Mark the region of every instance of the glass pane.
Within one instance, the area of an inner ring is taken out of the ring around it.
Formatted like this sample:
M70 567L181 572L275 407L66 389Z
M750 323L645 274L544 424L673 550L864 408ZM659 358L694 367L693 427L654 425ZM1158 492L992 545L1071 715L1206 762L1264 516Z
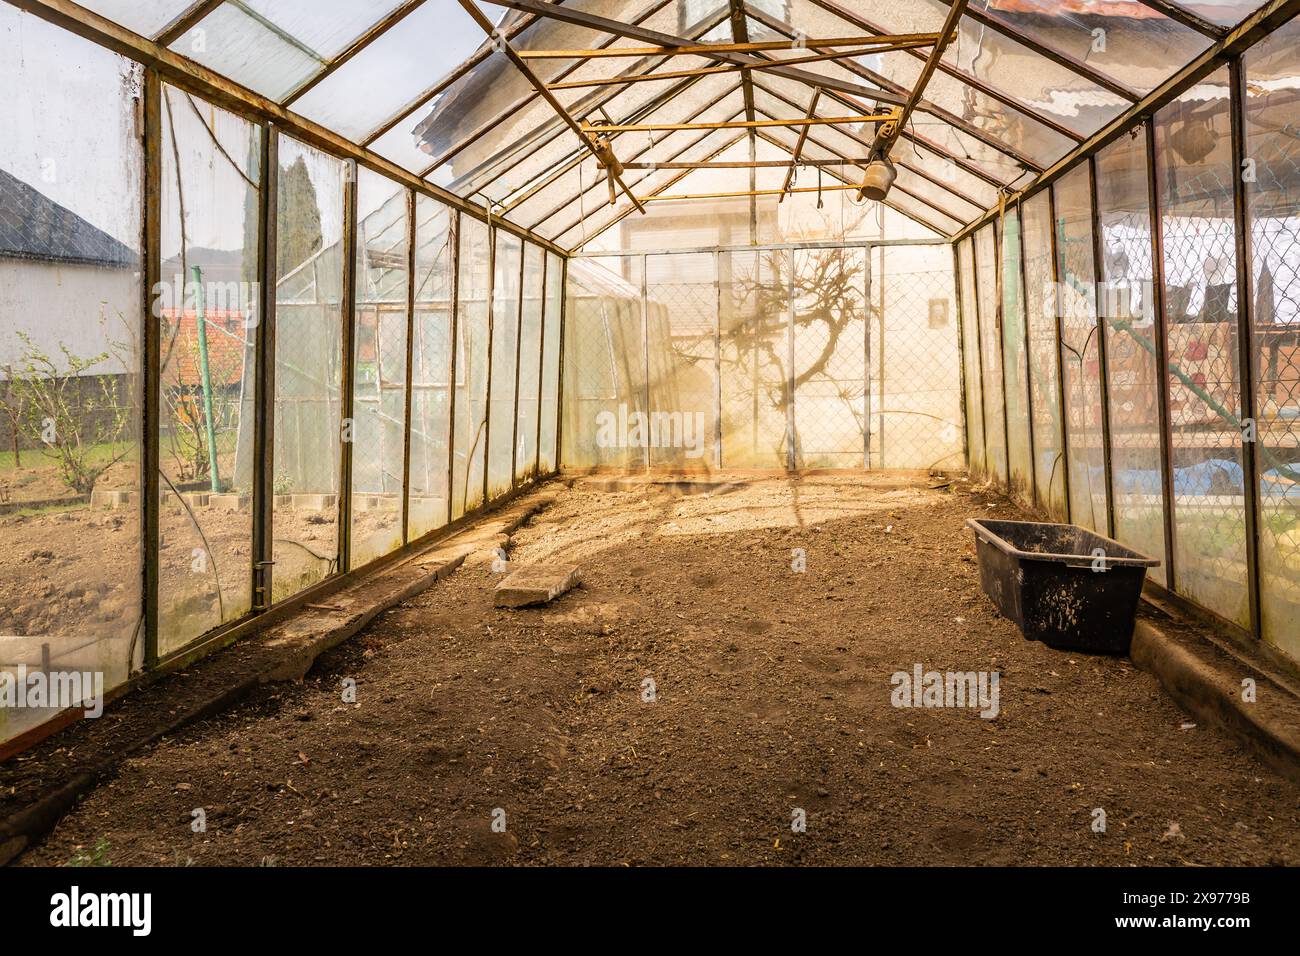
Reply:
M159 314L161 343L160 472L162 508L158 526L165 545L160 551L159 652L174 651L212 628L245 615L252 607L250 543L253 536L253 429L256 371L254 336L257 323L258 205L260 186L260 135L258 127L176 89L164 87L162 128L161 279L168 294Z
M1183 593L1226 618L1248 626L1241 425L1239 421L1238 321L1233 183L1233 169L1227 68L1214 74L1156 115L1157 155L1165 264L1166 306L1173 453L1175 586Z
M172 48L247 86L277 100L284 99L323 69L326 63L397 7L397 0L230 0L205 17L198 26L174 43Z
M1103 534L1108 532L1107 503L1098 331L1096 315L1095 278L1091 191L1087 164L1078 166L1058 182L1055 189L1059 300L1062 316L1062 368L1066 414L1066 435L1072 522Z
M1238 23L1263 5L1262 0L1181 0L1180 5L1196 13L1217 24L1224 26L1231 26Z
M5 4L0 7L0 85L7 93L0 101L0 253L0 389L4 447L0 454L0 485L6 500L29 508L0 515L0 668L14 684L18 666L39 669L45 656L56 670L101 673L103 691L119 686L142 662L141 620L140 403L142 292L139 282L142 159L134 121L142 75L136 65ZM56 716L60 709L2 707L0 711L0 742Z
M277 234L277 309L275 323L274 482L274 600L283 600L337 572L338 513L341 466L343 275L345 251L342 243L345 164L295 140L281 136L279 148Z
M351 566L357 568L402 546L408 320L409 235L408 196L406 189L361 167L358 180L358 221L353 388Z
M1019 213L1015 208L1007 210L1003 221L1001 249L1003 338L1003 354L1005 386L1005 411L1007 422L1009 482L1012 494L1024 501L1033 502L1033 472L1028 395L1025 318L1021 270L1021 226Z
M997 312L997 269L995 224L989 224L975 234L975 256L982 370L982 387L984 403L984 431L986 446L986 467L989 477L1005 483L1007 479L1006 428L1002 354Z
M521 482L529 480L536 474L538 437L543 307L545 293L544 274L545 254L541 248L532 243L525 243L522 311L520 323L518 418L515 454L515 476Z
M172 43L171 49L272 99L281 99L322 66L322 60L311 50L290 42L263 19L239 4L227 2L217 7L195 28Z
M543 353L541 395L541 413L539 451L539 467L542 474L548 474L557 468L557 434L559 395L559 378L561 347L561 319L564 303L564 262L557 254L547 252L545 310L543 329Z
M987 14L1012 31L1058 53L1063 53L1132 91L1149 92L1210 45L1210 38L1136 2L1074 6L1048 0L996 0L987 6Z
M489 229L485 223L462 214L459 218L459 267L455 354L454 450L451 500L453 521L483 503L487 406L490 262Z
M520 320L522 269L522 241L511 234L497 229L496 240L491 339L491 384L490 419L488 429L488 501L512 490L514 469L515 409Z
M483 32L458 4L428 1L293 103L293 110L347 137L358 141L401 112L440 78L469 58L486 41ZM499 52L488 59L493 71L515 70ZM465 120L471 122L467 110Z
M194 0L84 0L80 5L146 37L153 38L190 7Z
M967 435L968 467L973 474L983 474L986 468L982 376L980 354L980 334L977 311L972 238L958 244L958 255L965 390L965 408Z
M1058 367L1060 353L1057 340L1057 299L1052 258L1049 192L1044 190L1031 197L1022 207L1022 224L1026 281L1026 299L1029 358L1030 407L1032 422L1037 503L1053 517L1063 520L1068 518L1065 485L1066 474L1063 453L1063 425Z
M1300 20L1294 20L1247 53L1246 155L1256 161L1256 177L1248 185L1254 302L1255 359L1258 379L1257 412L1259 425L1261 614L1264 638L1291 656L1300 659L1300 547L1300 336L1300 262L1300 144L1294 134L1296 94L1300 86Z
M446 524L449 512L448 488L452 327L451 316L454 241L450 208L424 195L417 195L415 304L411 412L411 450L409 503L409 537L414 540Z
M1150 202L1145 135L1123 137L1097 156L1098 216L1102 232L1103 270L1100 303L1106 337L1115 527L1115 539L1148 555L1164 560L1164 511L1159 400L1164 378L1158 364L1154 305ZM1164 565L1150 571L1155 581L1166 582Z

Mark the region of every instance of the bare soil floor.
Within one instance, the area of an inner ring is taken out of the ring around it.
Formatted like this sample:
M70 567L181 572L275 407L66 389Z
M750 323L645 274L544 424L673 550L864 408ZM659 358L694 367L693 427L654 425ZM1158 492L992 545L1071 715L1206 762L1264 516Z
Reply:
M936 491L917 481L829 477L756 481L729 493L687 497L641 492L606 493L578 486L516 536L512 560L580 563L586 583L544 610L494 610L492 566L477 561L380 619L357 639L329 654L300 685L270 687L238 709L193 727L128 763L117 778L90 795L24 863L199 864L1300 864L1300 789L1265 768L1219 731L1198 726L1127 660L1063 653L1024 640L980 592L965 516L1016 514L1004 501L957 484ZM1000 715L991 721L968 709L906 709L890 706L892 673L924 669L1000 672ZM345 678L357 680L356 706L340 696ZM792 571L794 548L807 549L807 572ZM795 810L806 812L806 833L791 832ZM197 808L206 813L206 832L192 832ZM1105 811L1106 833L1093 832L1096 809Z

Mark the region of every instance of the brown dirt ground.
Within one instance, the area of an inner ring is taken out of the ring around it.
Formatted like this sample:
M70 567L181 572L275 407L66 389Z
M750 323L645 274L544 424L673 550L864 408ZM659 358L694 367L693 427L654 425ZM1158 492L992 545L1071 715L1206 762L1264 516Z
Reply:
M957 484L944 491L894 479L819 478L756 481L731 493L691 497L575 488L515 537L514 561L564 560L582 565L586 583L544 610L494 610L491 566L477 562L381 618L357 639L327 655L300 685L270 687L238 709L193 727L126 764L117 778L92 793L23 864L62 864L88 852L112 864L1077 864L1300 864L1300 792L1215 730L1198 727L1128 660L1063 653L1024 640L980 592L965 516L1016 513L1004 500ZM988 721L969 710L892 708L890 675L918 663L937 670L999 670L1002 714ZM340 681L358 681L358 705L341 702ZM807 549L807 573L791 573L792 548ZM791 833L792 809L807 811L807 833ZM191 832L192 809L206 808L207 832ZM1108 833L1090 829L1096 807L1107 813ZM496 807L506 813L507 833L491 830ZM656 683L656 702L640 699L646 677Z
M43 509L37 513L0 515L0 634L32 635L129 636L139 618L139 515L135 509L78 506ZM250 604L251 512L201 508L194 512L205 537L199 536L189 515L169 495L160 519L160 594L168 632L163 638L164 651L178 647L223 621L240 617ZM291 594L302 588L294 580L312 584L326 574L336 549L336 518L332 513L278 509L275 518L280 577ZM359 515L353 534L360 539L400 524L397 513L374 511ZM212 556L205 564L195 565L195 550L204 551L204 538ZM219 574L221 601L214 583Z

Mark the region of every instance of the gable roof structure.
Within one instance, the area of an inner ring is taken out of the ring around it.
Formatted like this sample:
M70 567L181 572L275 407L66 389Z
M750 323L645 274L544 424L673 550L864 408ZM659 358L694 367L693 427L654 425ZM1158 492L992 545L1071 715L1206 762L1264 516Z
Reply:
M764 197L785 194L796 166L812 163L842 191L860 186L867 162L884 149L899 173L885 204L943 238L965 234L1011 196L1050 179L1207 74L1218 62L1297 13L1295 0L913 0L867 5L841 0L375 0L362 4L313 4L305 0L159 0L146 15L117 0L86 0L85 6L138 33L154 50L194 61L272 105L262 111L274 120L293 115L345 142L353 155L409 178L561 250L574 250L652 202L677 201L736 143L748 143L749 162L728 161ZM439 42L457 30L481 33L482 41L449 70ZM67 15L42 0L22 0L25 9L64 23ZM223 39L197 52L186 38L195 29ZM783 161L754 159L760 142L781 151ZM613 200L605 179L616 165Z

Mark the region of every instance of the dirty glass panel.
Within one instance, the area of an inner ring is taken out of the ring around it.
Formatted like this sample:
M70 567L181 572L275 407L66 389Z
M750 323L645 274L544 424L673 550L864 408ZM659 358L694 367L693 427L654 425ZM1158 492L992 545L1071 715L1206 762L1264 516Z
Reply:
M1107 497L1100 370L1100 346L1096 312L1095 252L1093 242L1091 187L1087 164L1076 167L1055 185L1057 260L1059 281L1058 300L1062 316L1061 349L1072 522L1106 535L1108 529Z
M449 442L451 393L452 303L454 279L454 248L453 215L447 206L429 197L417 193L416 206L414 310L411 389L411 455L409 479L409 538L414 540L444 525L448 518Z
M451 496L453 521L483 503L486 447L491 268L489 228L485 223L462 214L459 220L459 269L455 353L454 441Z
M260 188L260 136L258 127L175 88L164 87L162 108L161 277L165 292L158 309L161 356L159 431L161 509L158 529L164 543L159 556L159 653L174 651L212 628L245 615L251 608L253 437L256 367L254 340L257 323L258 203Z
M1294 134L1297 94L1300 90L1300 21L1295 19L1246 54L1246 155L1255 163L1255 176L1247 185L1252 255L1255 357L1258 380L1257 406L1261 512L1259 525L1263 638L1294 658L1300 658L1300 490L1300 142Z
M548 474L557 468L557 434L559 407L559 385L562 327L562 315L564 307L564 261L558 255L548 252L547 257L543 331L543 352L540 409L539 450L539 468L542 474Z
M868 372L872 385L871 466L881 468L958 470L964 462L961 422L961 391L952 251L947 244L925 246L880 247L874 250L870 283L871 297L867 350Z
M998 318L997 260L995 232L996 225L991 223L977 232L974 237L976 277L982 371L982 392L984 404L985 463L988 477L1005 484L1008 475L1007 460L1005 404L1001 339Z
M513 460L515 433L515 412L523 255L522 240L499 229L496 233L495 268L491 332L490 417L488 428L488 501L511 490L513 482Z
M635 469L645 465L644 418L646 407L641 262L640 257L622 257L603 260L569 259L563 341L562 459L566 468L618 467Z
M1157 159L1163 237L1172 445L1175 582L1177 590L1230 620L1248 625L1245 551L1243 439L1239 418L1237 266L1233 196L1233 163L1226 68L1210 76L1156 115Z
M987 28L969 16L963 16L958 40L945 50L944 61L964 75L980 81L1017 101L1034 114L1047 117L1080 135L1088 135L1110 122L1129 105L1129 101L1035 52L1024 44ZM914 0L906 5L894 5L891 10L924 6L936 14L946 14L948 5L940 0Z
M1148 93L1207 47L1211 42L1208 37L1167 17L1156 10L1136 3L1068 5L1055 0L1001 0L987 5L987 14L1014 32L1049 49L1069 56L1128 89ZM974 8L986 9L981 3Z
M545 253L539 246L526 242L524 248L524 269L519 339L518 408L515 448L515 476L518 481L527 481L536 474L537 460L543 310L545 293L544 276Z
M901 148L895 153L897 176L894 187L952 219L965 224L972 222L983 213L984 209L976 206L931 181L924 173L929 171L908 162L910 158L906 148ZM857 179L856 172L852 178Z
M1003 222L1001 252L1003 337L1003 358L1005 386L1005 412L1007 420L1009 486L1013 495L1028 503L1034 500L1033 471L1028 393L1026 350L1026 322L1021 270L1022 243L1020 212L1013 208L1007 210Z
M791 353L794 384L795 465L801 468L861 468L865 466L867 414L866 368L867 292L867 256L863 250L825 248L795 251L792 258L793 280L793 339ZM895 318L892 301L874 315L877 322Z
M346 164L291 138L281 137L279 149L276 264L277 268L274 422L274 600L283 600L336 572L341 461L343 282L343 205Z
M0 271L0 512L0 668L16 684L18 667L98 675L78 698L121 685L142 663L140 464L142 291L139 284L142 157L133 120L142 73L134 64L6 5L0 7L0 87L7 91L0 104L0 208L5 216ZM54 717L61 708L0 708L0 742Z
M192 5L192 0L85 0L80 5L146 37L154 37Z
M217 71L274 99L285 99L318 73L352 42L398 7L397 0L231 0L215 10L171 47ZM402 29L400 24L389 30Z
M1066 471L1064 457L1063 424L1058 367L1060 353L1057 341L1057 295L1052 258L1049 192L1040 191L1024 203L1021 209L1026 286L1025 290L1029 357L1030 408L1033 433L1034 463L1038 504L1053 517L1064 520L1069 516L1065 489Z
M968 238L957 244L965 388L965 405L968 464L972 474L982 475L986 469L982 375L982 364L980 358L980 335L975 285L975 271L973 255L973 240Z
M290 42L259 16L242 4L226 2L214 9L194 28L173 42L169 48L271 99L281 99L322 66L322 61L314 52L300 44Z
M1263 5L1262 0L1181 0L1180 5L1221 26L1231 26L1237 24Z
M789 399L790 337L789 285L791 264L788 252L780 250L722 253L719 267L720 297L722 428L722 467L786 468L790 457L789 438L792 412Z
M647 288L647 350L650 411L649 457L652 466L695 470L708 469L716 463L715 331L718 309L715 256L707 253L648 256L646 262Z
M1106 339L1115 530L1116 540L1164 562L1164 505L1161 456L1162 438L1158 399L1165 382L1157 359L1156 325L1152 292L1153 282L1151 220L1145 134L1140 126L1138 136L1125 136L1097 156L1098 219L1100 223L1103 256L1099 303ZM1154 580L1165 583L1164 564L1149 571Z
M359 567L402 546L402 523L406 419L405 415L408 331L409 221L407 191L392 181L362 168L359 172L353 379L351 567Z
M351 139L359 140L400 112L444 76L469 58L486 40L484 33L457 3L427 2L294 102L293 110ZM493 64L491 70L516 72L502 54L494 54L485 62ZM449 106L445 94L437 101ZM460 112L469 114L462 100Z

